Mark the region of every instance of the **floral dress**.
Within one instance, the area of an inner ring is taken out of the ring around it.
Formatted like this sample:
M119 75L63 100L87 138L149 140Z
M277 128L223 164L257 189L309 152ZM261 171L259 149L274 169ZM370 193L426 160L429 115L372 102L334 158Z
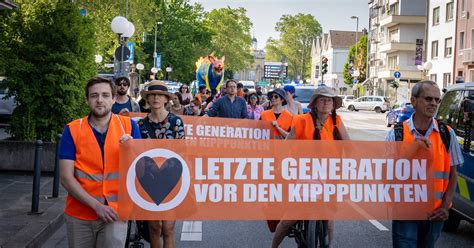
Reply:
M169 112L166 118L162 122L158 123L153 122L148 116L143 119L139 120L138 123L140 129L140 133L142 138L166 139L184 139L185 137L184 125L182 119L178 116L170 112Z

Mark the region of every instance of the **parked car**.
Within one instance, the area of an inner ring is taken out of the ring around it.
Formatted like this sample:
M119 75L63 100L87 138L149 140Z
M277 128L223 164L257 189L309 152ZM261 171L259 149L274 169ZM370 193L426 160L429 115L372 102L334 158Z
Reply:
M343 107L347 106L347 103L352 101L354 100L354 96L352 95L340 95L338 96L342 98L343 105L342 105Z
M311 97L314 93L316 89L317 88L313 85L295 85L295 94L297 97L298 98L294 99L302 104L303 112L305 113L310 112L310 109L307 108L308 105Z
M0 78L0 113L0 117L5 117L10 118L13 113L13 112L16 107L15 97L11 97L5 98L8 93L8 89L2 86L1 80L2 81L4 80Z
M466 220L474 224L474 160L473 156L474 148L474 134L473 128L474 108L474 83L460 83L452 86L443 96L437 114L436 118L443 121L453 128L461 145L462 151L464 158L464 164L458 165L456 169L458 174L457 181L458 183L449 215L449 219L446 221L443 229L446 231L455 231L459 225L461 220ZM466 139L472 141L465 145L463 144Z
M168 89L171 93L173 93L178 92L181 85L181 83L170 81L163 81L165 82Z
M411 103L402 103L399 107L388 112L386 116L386 123L387 127L389 127L393 125L397 122L402 122L410 118L411 116L414 112L415 111Z
M388 109L389 111L389 103L388 99L382 96L365 96L357 98L353 101L347 103L347 109L351 111L367 110L374 111L377 113L385 113Z
M251 93L256 92L255 86L255 82L251 81L239 81L239 83L242 83L244 87L244 89L248 89L250 94Z

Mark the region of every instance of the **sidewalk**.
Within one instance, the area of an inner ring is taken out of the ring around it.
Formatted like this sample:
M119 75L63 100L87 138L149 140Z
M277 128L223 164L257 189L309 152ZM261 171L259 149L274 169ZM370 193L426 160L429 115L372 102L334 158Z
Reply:
M13 173L0 171L0 231L0 248L21 247L40 247L45 242L61 227L64 221L63 216L63 212L66 194L65 190L60 186L59 194L59 198L49 198L52 194L53 176L41 176L40 191L39 212L43 214L35 215L27 215L31 210L33 177L31 174L23 173Z

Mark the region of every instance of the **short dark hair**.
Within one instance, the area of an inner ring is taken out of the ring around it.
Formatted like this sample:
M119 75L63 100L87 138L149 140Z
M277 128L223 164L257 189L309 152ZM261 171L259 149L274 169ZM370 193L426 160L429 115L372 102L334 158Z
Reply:
M87 82L85 90L86 99L88 99L89 89L91 87L95 85L100 83L104 83L109 84L112 93L112 97L115 97L116 93L115 89L115 85L111 79L98 76L92 78Z
M197 88L200 90L206 89L206 85L201 85Z
M238 82L240 83L237 83L237 88L243 88L244 87L242 83Z
M128 77L119 77L115 79L115 85L119 85L122 81L125 81L129 87L130 85L130 81Z
M228 79L225 84L227 89L228 83L234 82L232 83L235 83L237 86L237 82L236 81L232 79Z

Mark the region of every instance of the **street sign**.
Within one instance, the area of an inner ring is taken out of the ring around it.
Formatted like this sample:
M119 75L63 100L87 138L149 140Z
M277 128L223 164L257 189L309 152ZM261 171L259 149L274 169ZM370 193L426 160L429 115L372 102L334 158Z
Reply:
M264 66L264 78L271 78L276 79L285 78L287 77L288 67L289 66L282 66L282 64L280 63L271 63L267 62Z
M104 63L104 67L109 68L114 68L114 64L112 63L106 63L105 65Z
M87 13L86 9L82 9L84 8L80 9L80 12L81 16L85 17Z
M401 73L399 71L395 71L394 73L394 77L396 78L400 78L401 77Z
M128 47L126 46L121 46L116 49L114 55L115 53L115 58L119 61L125 61L129 60L130 55L130 51Z

